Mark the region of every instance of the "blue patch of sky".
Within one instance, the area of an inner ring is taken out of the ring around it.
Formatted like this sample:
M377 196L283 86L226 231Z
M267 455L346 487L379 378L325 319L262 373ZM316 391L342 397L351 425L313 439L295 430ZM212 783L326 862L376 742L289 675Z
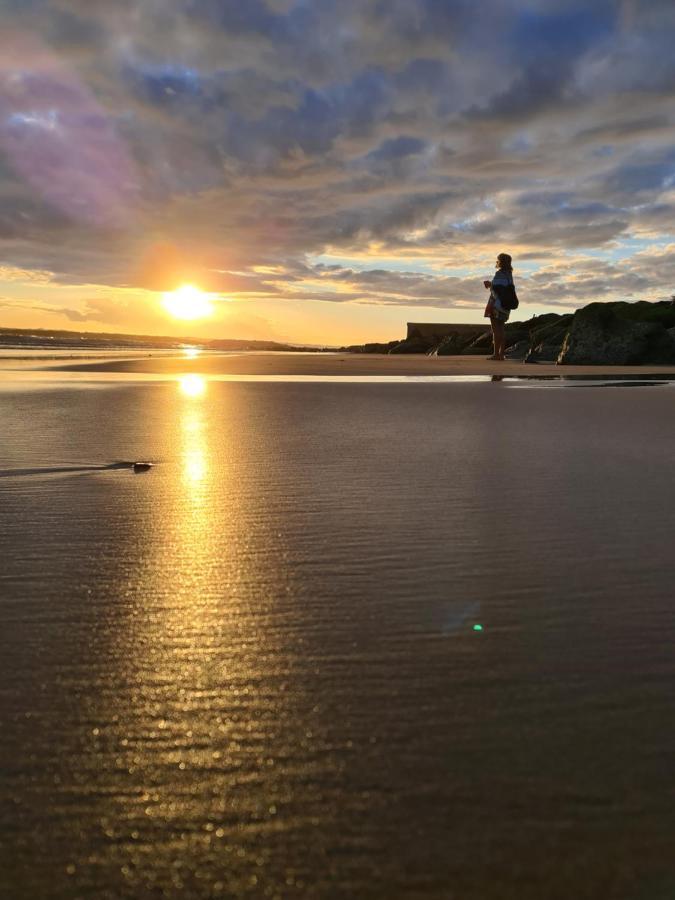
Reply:
M52 108L46 111L42 110L11 113L7 120L9 126L19 125L17 126L38 127L48 130L55 130L58 124L59 115L58 110Z
M629 236L619 238L613 241L611 245L604 247L595 247L579 248L573 255L581 255L609 263L620 263L628 260L636 254L645 251L656 251L664 249L673 243L672 237L646 237L642 238Z
M514 276L529 276L539 271L546 262L546 260L525 260L519 261L515 258L513 262L514 268Z
M596 0L595 4L579 3L568 6L564 12L545 12L526 10L517 15L509 37L517 53L527 58L537 57L546 54L556 57L563 56L567 58L583 52L603 39L610 37L616 28L618 20L616 4L607 0Z
M657 162L639 163L630 163L620 167L605 178L606 187L625 193L637 193L643 191L659 190L669 186L669 182L675 174L675 148L665 154L664 158Z
M618 239L615 246L610 249L608 258L615 259L622 259L631 256L636 253L648 250L657 250L664 249L673 243L672 237L666 236L660 237L627 237Z
M400 136L400 137L388 139L384 141L374 150L367 154L367 159L386 160L391 160L400 159L421 153L426 149L428 143L424 140L410 136Z
M202 81L200 74L194 69L178 64L172 63L152 64L146 63L139 66L135 66L129 69L129 74L141 92L152 102L161 102L172 96L197 96L201 93Z

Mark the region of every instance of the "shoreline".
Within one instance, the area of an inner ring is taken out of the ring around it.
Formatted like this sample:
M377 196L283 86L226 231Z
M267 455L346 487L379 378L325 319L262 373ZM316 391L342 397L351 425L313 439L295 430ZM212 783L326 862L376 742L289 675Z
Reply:
M203 374L280 376L289 375L320 376L425 376L499 376L541 378L548 377L561 378L577 376L662 376L675 376L675 365L611 366L592 365L566 366L544 363L526 363L508 360L501 362L491 361L482 357L461 356L429 357L422 355L394 355L335 353L315 354L280 352L232 353L225 354L158 356L72 361L65 365L46 365L36 358L33 371L60 373L129 373L166 375ZM0 370L7 374L30 369L24 364L17 370L0 364Z

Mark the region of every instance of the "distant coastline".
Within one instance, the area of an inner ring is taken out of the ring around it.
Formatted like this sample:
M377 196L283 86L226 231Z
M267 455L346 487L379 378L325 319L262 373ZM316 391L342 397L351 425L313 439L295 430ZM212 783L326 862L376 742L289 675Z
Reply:
M522 321L510 321L506 327L506 358L512 362L572 366L610 366L675 365L675 306L672 301L650 302L621 302L595 302L567 314L549 313ZM0 328L0 351L50 351L81 353L85 351L143 353L176 351L180 354L190 350L215 353L239 352L365 355L380 356L485 357L491 352L492 338L487 324L408 322L406 337L397 340L342 346L292 344L272 341L237 339L213 339L80 331Z
M272 341L233 339L206 339L202 338L143 335L56 330L0 328L0 350L96 350L103 351L124 350L137 351L198 349L204 351L240 351L291 352L320 352L324 348L299 344L295 345Z

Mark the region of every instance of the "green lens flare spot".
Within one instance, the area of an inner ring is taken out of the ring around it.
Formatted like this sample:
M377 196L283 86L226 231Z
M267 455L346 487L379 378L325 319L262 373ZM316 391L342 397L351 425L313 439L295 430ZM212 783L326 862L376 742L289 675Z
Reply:
M473 626L473 630L478 632L483 631L483 626L480 624L474 624Z

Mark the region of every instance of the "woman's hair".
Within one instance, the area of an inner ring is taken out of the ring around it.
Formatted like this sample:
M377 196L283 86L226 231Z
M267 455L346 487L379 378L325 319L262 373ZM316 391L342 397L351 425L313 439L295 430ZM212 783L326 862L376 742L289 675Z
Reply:
M505 253L501 253L497 255L497 260L499 264L499 268L508 271L512 271L512 258L509 254Z

